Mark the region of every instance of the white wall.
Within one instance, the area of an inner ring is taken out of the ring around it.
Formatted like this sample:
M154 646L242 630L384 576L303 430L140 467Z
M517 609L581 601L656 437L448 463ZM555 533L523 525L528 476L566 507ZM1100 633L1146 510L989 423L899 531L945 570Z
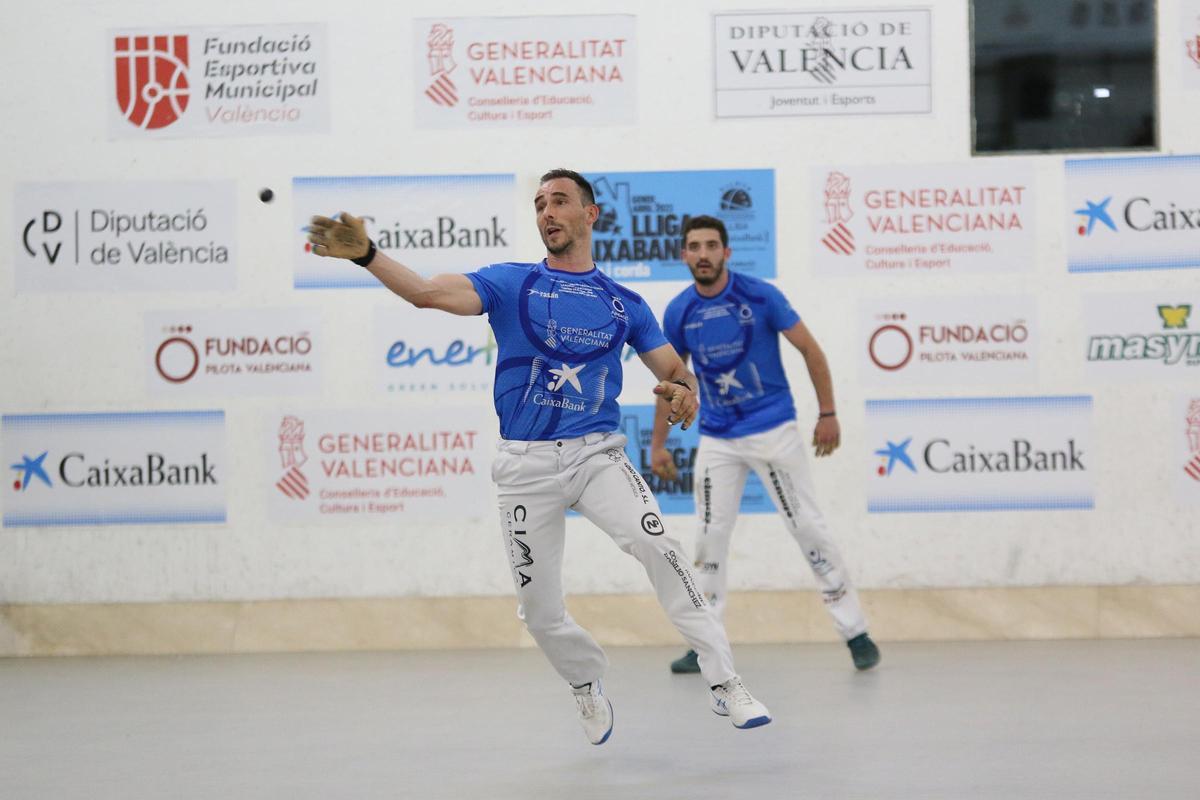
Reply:
M414 129L410 59L412 17L563 13L559 3L408 2L177 3L119 0L104 4L61 1L21 5L0 61L5 150L0 185L0 219L12 220L16 181L229 178L238 184L238 292L232 293L16 294L10 256L18 248L15 226L5 226L0 287L0 408L5 413L225 408L232 466L228 525L0 529L0 602L41 603L509 593L511 586L490 499L471 516L439 524L285 528L269 522L263 503L260 441L266 415L290 399L273 397L167 403L146 395L142 313L149 309L288 307L320 309L328 346L322 395L303 402L320 407L388 407L399 402L437 408L438 398L388 397L376 391L365 352L373 309L389 300L375 291L296 292L291 287L291 177L301 175L516 173L519 198L531 197L543 169L563 165L585 171L768 168L776 169L779 282L826 350L834 371L844 447L816 468L816 482L831 523L860 586L877 588L1200 582L1199 516L1173 501L1167 460L1162 458L1176 385L1090 385L1078 354L1082 291L1196 291L1200 276L1195 270L1070 276L1064 267L1062 156L1034 156L1038 210L1036 263L1029 271L993 276L909 276L818 279L805 263L813 230L807 188L809 164L937 163L970 159L968 11L965 0L932 0L934 56L933 114L912 116L714 120L711 11L772 6L755 2L609 2L569 11L638 15L638 125L627 128L435 131ZM871 447L862 432L866 392L856 382L859 297L992 293L1035 293L1044 340L1037 384L935 394L1093 394L1100 458L1093 511L867 515L862 476ZM329 21L333 134L141 142L106 139L110 59L105 32L111 27L245 24ZM734 589L788 588L810 585L804 560L776 519L743 518L734 543ZM1160 0L1161 149L1168 154L1200 152L1200 102L1180 89L1176 0ZM585 521L571 519L566 585L571 592L635 592L648 588L641 570ZM521 200L516 251L531 261L541 254L531 211ZM815 413L802 360L787 360L804 421ZM271 206L256 200L265 185L281 195Z

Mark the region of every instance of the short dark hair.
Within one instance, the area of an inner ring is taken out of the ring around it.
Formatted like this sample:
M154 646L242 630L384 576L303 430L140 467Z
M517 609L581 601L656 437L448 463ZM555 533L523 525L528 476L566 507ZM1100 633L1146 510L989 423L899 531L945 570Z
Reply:
M721 241L723 247L728 247L728 235L726 227L722 220L712 216L706 215L699 215L690 218L685 222L682 233L682 242L686 244L688 233L697 229L714 229L719 232Z
M571 180L579 187L584 205L595 205L595 196L592 186L589 181L577 172L561 168L550 170L541 176L540 182L544 184L548 181L561 178L565 178Z

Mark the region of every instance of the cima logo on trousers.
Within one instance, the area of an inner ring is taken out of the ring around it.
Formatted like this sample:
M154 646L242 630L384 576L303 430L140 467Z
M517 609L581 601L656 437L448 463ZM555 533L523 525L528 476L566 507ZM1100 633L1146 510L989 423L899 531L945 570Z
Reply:
M167 127L180 118L188 107L190 92L188 77L188 37L184 35L164 36L116 36L114 46L116 100L123 116L132 124L141 129L158 129Z

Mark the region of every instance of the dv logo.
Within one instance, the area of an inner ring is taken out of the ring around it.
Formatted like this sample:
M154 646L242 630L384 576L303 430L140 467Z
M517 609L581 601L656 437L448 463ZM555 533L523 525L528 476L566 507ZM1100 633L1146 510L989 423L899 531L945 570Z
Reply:
M188 66L188 37L184 35L165 36L119 36L114 39L116 99L122 114L130 123L143 130L159 129L169 126L182 116L188 106L190 94L187 72Z
M49 239L53 234L57 234L62 228L63 222L61 214L53 210L44 210L41 215L41 223L38 227L39 218L35 217L26 224L22 233L22 243L24 248L29 255L36 258L39 254L35 246L39 244L49 263L54 264L59 256L63 245L62 240ZM48 239L48 241L34 242L32 235L35 231Z

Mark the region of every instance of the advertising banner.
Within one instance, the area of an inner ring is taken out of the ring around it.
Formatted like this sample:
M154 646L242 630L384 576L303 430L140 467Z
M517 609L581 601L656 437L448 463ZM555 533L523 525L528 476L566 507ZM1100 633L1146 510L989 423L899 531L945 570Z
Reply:
M1102 158L1065 161L1067 210L1065 235L1069 272L1084 272L1200 268L1200 156L1150 156L1133 158Z
M325 24L275 24L214 27L182 27L172 26L110 30L107 36L109 59L104 71L111 75L111 100L107 103L109 138L219 137L257 134L324 133L329 131L329 57Z
M496 424L490 410L484 407L457 407L432 413L432 409L287 410L267 416L263 449L268 478L263 485L271 518L280 523L315 522L350 524L386 522L394 525L415 519L493 518L495 510L488 487Z
M381 390L387 393L429 393L446 394L464 392L480 392L482 405L489 407L496 365L497 346L486 316L467 317L417 309L402 303L394 303L374 310L371 359Z
M1175 464L1173 469L1175 494L1177 501L1184 505L1200 506L1200 392L1190 392L1176 397L1171 428Z
M866 404L866 438L869 456L866 474L869 513L1090 509L1094 507L1094 472L1101 463L1092 446L1092 400L1090 396L1057 396L891 400L868 400Z
M17 414L0 417L3 458L13 477L3 493L3 527L219 523L226 522L226 485L229 479L224 411L182 411L178 412L125 412L82 414Z
M677 424L669 429L666 445L676 465L678 476L674 481L664 481L656 477L651 470L651 446L655 405L622 405L621 431L627 438L626 452L631 462L638 470L659 503L663 514L693 515L695 511L694 493L694 470L700 437L698 423L683 431ZM774 513L775 509L769 496L756 474L751 471L744 490L739 513Z
M314 309L297 308L277 309L225 309L151 312L144 315L146 343L147 387L151 394L182 396L278 395L313 394L320 392L320 352L322 340L320 312Z
M414 20L411 59L414 81L414 116L418 127L489 129L499 127L542 128L552 126L632 125L637 121L636 17L629 15L573 16L501 17L445 17Z
M1182 291L1164 291L1154 293L1084 294L1085 353L1088 378L1136 383L1177 380L1200 385L1200 292Z
M768 279L776 276L775 170L728 170L720 171L638 172L587 173L601 215L593 227L593 257L600 270L621 281L651 281L692 280L682 259L682 228L690 217L706 214L721 219L727 227L732 255L727 266L737 271Z
M866 273L947 274L1026 271L1034 262L1034 229L1033 172L1030 164L1019 162L974 162L967 164L940 164L813 167L810 173L811 252L816 273L827 275L854 275Z
M1179 51L1183 88L1191 90L1200 90L1200 0L1180 0L1180 31L1183 35L1183 44Z
M515 179L514 175L310 177L293 178L294 219L296 236L293 285L295 289L384 288L373 275L347 260L314 255L306 238L312 215L332 217L344 211L363 218L370 236L379 250L425 276L448 272L469 272L488 264L514 260Z
M929 9L790 11L742 11L718 13L713 15L716 117L741 117L929 113L932 109L931 13Z
M930 385L982 385L1037 381L1039 345L1035 302L1031 296L976 295L970 296L906 297L871 298L860 302L860 378L865 385L921 388Z
M14 266L17 292L194 291L233 290L236 286L235 198L233 181L142 181L134 182L54 182L17 184L14 198L15 230Z

